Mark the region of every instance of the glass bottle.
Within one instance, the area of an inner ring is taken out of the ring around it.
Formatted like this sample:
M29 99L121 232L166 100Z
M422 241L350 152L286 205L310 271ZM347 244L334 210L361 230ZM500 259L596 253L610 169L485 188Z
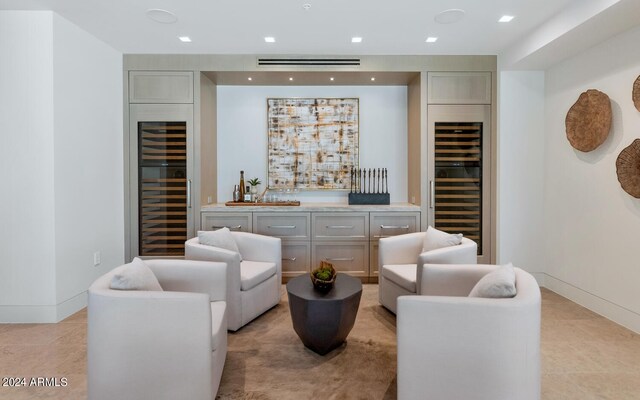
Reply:
M244 174L244 170L240 171L240 177L239 188L240 192L239 197L239 201L242 202L244 201L245 189Z

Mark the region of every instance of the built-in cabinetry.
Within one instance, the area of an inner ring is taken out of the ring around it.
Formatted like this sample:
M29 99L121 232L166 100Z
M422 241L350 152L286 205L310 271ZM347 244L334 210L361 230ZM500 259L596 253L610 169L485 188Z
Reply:
M225 226L232 230L249 232L282 238L282 255L283 277L287 279L308 272L322 260L331 261L338 271L361 278L365 282L377 282L377 244L379 239L383 237L420 231L420 212L417 206L405 204L386 206L313 206L264 208L266 207L243 207L242 211L231 210L224 206L205 206L201 214L201 227L205 230L214 230Z
M184 241L194 234L194 215L191 194L191 185L193 181L193 87L192 72L150 72L136 71L129 74L129 125L128 162L130 229L130 242L131 256L184 256Z
M461 233L478 243L478 262L491 264L491 227L492 223L491 208L491 73L448 73L429 73L429 102L427 114L428 124L428 170L429 192L428 218L429 224L441 230L453 233Z

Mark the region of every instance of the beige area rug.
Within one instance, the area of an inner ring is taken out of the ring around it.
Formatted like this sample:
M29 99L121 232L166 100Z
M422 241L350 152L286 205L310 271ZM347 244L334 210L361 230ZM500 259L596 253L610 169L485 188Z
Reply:
M280 304L235 333L229 333L229 342L227 358L217 399L253 399L257 400L276 399L396 399L396 354L395 316L378 304L378 285L363 285L363 292L356 321L346 343L323 357L304 347L293 329L285 287Z

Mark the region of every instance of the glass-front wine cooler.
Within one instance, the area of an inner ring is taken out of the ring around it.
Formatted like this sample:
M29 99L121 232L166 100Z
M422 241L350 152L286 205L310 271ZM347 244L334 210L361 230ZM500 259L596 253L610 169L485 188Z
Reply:
M437 229L452 233L461 233L467 238L475 241L478 245L478 261L490 263L490 165L489 161L490 115L489 106L471 106L443 105L441 106L429 106L430 152L430 191L429 224Z
M132 221L136 222L136 237L132 239L133 255L152 257L184 256L184 243L191 235L193 217L191 206L191 184L189 163L190 159L190 123L188 117L165 112L153 113L154 109L168 106L140 105L132 117L132 128L135 128L135 145L131 149L136 149L135 160L137 167L130 169L137 174L131 177L135 184L132 190L135 200L135 214L132 206Z

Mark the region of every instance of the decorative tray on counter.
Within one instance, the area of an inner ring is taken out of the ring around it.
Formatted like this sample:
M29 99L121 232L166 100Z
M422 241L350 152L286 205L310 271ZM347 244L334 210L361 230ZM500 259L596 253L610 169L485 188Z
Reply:
M237 202L229 201L224 204L227 206L243 206L247 207L252 206L272 207L285 206L300 206L300 201L293 201L271 202Z

